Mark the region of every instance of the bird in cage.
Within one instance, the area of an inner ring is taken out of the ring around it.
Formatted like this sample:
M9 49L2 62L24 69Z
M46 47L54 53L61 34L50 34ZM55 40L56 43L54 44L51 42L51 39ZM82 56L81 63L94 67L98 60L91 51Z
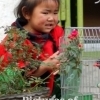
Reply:
M94 66L99 68L100 70L100 59L96 61L94 65Z

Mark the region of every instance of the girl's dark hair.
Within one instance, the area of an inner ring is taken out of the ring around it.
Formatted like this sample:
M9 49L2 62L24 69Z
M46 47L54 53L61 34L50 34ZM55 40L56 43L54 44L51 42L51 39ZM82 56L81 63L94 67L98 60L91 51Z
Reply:
M41 2L45 1L45 0L21 0L21 2L19 4L16 9L14 10L15 16L21 18L22 21L25 23L27 23L27 21L23 15L23 13L25 14L26 13L28 12L28 14L30 14L31 15L35 7L37 6L38 4L40 4ZM58 7L60 5L60 0L53 0L58 3ZM23 10L23 12L22 12L22 8L25 7L25 9ZM46 0L46 1L48 1Z

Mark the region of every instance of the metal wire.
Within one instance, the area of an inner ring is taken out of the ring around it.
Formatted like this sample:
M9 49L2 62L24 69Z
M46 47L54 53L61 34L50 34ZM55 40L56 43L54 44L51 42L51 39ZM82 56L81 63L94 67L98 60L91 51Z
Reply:
M74 98L75 96L79 96L79 99L77 100L100 100L100 69L98 67L94 67L94 64L98 62L96 61L99 61L100 57L100 27L70 27L65 29L65 36L66 36L71 33L71 31L75 29L78 30L78 31L80 35L80 40L83 45L83 49L84 49L82 53L82 72L80 80L80 82L79 86L75 86L74 82L72 86L72 82L71 85L69 84L65 81L68 76L67 74L67 76L63 73L61 73L61 87L62 97L67 98L67 99L64 100L67 100L69 98L66 97L70 97ZM78 92L77 90L75 94L75 91L77 87L78 88Z

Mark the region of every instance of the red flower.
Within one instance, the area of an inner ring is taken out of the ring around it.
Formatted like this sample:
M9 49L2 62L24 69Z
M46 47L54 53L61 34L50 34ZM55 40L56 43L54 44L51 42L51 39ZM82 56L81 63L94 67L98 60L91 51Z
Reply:
M25 62L23 60L19 60L21 61L18 61L18 65L16 65L20 68L24 68L25 66Z
M79 44L78 47L81 48L84 46L81 44Z
M72 36L76 38L78 35L78 31L77 30L73 30L71 34Z
M68 38L72 40L76 38L78 35L78 31L77 30L73 30L68 37Z
M5 47L4 46L0 44L0 56L1 56L6 53Z
M0 66L5 67L6 67L9 62L10 64L10 60L12 57L11 53L7 52L4 46L0 44L0 59L1 63L0 61Z
M99 67L100 65L100 64L96 63L94 65L95 67Z
M68 37L68 38L72 40L76 38L70 34Z
M95 62L94 65L94 66L99 68L100 70L100 60L99 60Z

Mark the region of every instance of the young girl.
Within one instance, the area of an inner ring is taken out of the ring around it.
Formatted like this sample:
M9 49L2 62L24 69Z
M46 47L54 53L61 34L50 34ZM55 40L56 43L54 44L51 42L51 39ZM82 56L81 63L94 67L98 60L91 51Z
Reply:
M60 0L21 0L16 10L17 17L18 17L14 23L12 25L16 27L22 29L20 30L24 30L28 31L28 39L31 43L35 42L42 45L42 51L40 55L41 60L45 63L52 63L52 65L50 66L40 65L36 71L32 71L29 74L34 76L44 78L48 76L48 75L54 71L54 69L58 69L58 71L60 67L60 63L57 59L59 55L59 51L58 53L59 47L59 39L62 35L63 37L63 30L60 26L56 25L58 24L58 14L60 2ZM49 79L47 79L48 84L47 82L46 87L47 85L50 89L50 95L56 95L57 98L60 98L60 88L55 81L56 81L58 77L59 79L59 75L58 74L54 72L56 74L52 74ZM26 65L20 64L19 64L21 68ZM45 56L45 54L48 54L49 56L47 59ZM0 52L0 56L4 55L4 53ZM3 42L2 40L2 45L4 41L5 43L5 38ZM0 49L4 50L4 48L0 48ZM59 80L58 81L59 83Z

